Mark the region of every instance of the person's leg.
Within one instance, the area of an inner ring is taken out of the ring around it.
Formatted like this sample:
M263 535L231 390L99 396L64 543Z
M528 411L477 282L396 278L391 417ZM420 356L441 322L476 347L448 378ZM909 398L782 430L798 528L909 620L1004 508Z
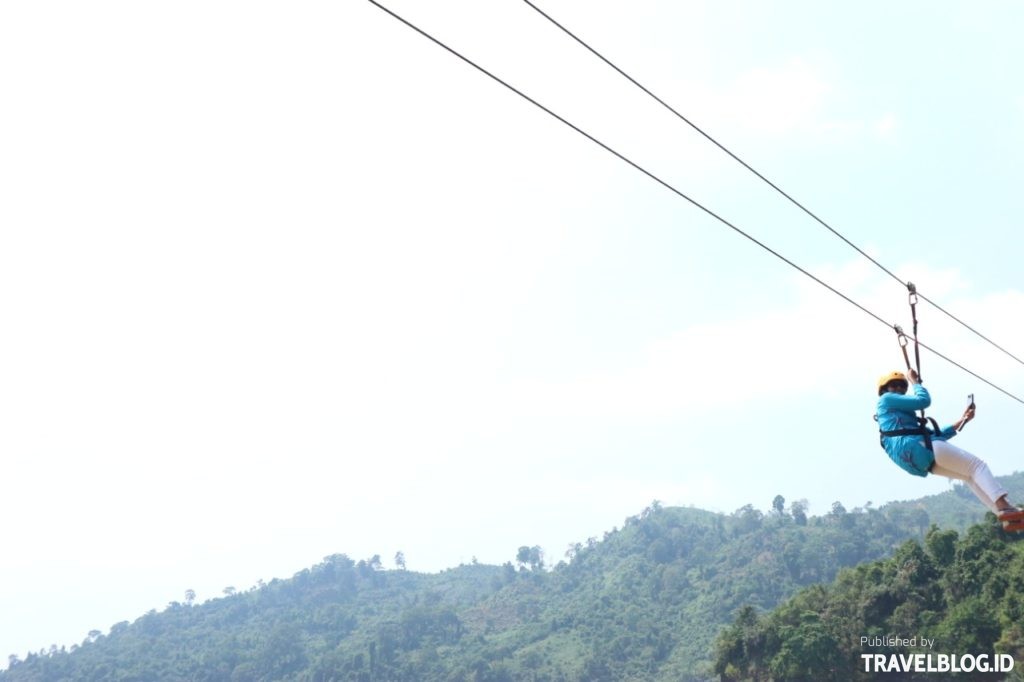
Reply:
M933 452L935 456L935 464L932 469L932 473L963 481L986 506L995 513L1012 507L1006 499L1007 492L995 479L985 462L974 455L944 441L933 441Z

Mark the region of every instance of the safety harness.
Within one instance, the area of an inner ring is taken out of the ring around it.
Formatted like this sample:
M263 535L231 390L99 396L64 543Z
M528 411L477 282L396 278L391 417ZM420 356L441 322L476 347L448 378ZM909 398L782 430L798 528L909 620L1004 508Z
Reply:
M917 435L922 436L924 445L928 450L932 451L932 437L938 435L941 431L936 421L930 417L918 417L919 426L912 428L899 429L887 431L880 430L880 445L884 450L884 437L899 436ZM927 428L930 422L932 429Z

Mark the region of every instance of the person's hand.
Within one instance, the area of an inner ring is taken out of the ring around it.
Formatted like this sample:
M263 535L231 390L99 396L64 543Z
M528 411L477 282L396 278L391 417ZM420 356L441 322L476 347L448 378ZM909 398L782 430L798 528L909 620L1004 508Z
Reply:
M974 418L975 414L975 406L971 406L966 409L962 418L962 423L966 423L970 421Z
M920 378L916 370L912 368L908 368L906 374L909 384L913 385L920 384Z

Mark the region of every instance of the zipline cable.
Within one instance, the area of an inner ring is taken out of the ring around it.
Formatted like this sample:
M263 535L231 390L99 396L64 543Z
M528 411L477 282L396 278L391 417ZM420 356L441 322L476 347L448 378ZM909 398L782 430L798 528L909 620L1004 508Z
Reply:
M367 0L373 5L451 54L543 111L549 115L688 202L709 216L715 219L838 296L882 324L890 328L897 327L803 268L670 184L577 126L478 64L393 11L376 0ZM920 345L946 361L956 366L1020 403L1024 404L1024 400L1003 389L922 343Z
M856 245L801 203L739 157L701 128L608 59L602 54L529 0L522 0L529 6L630 82L657 102L745 168L767 184L817 222L895 280L905 286L910 286L889 269ZM950 318L1011 358L1024 366L1024 361L1003 347L922 294L918 293L919 297Z

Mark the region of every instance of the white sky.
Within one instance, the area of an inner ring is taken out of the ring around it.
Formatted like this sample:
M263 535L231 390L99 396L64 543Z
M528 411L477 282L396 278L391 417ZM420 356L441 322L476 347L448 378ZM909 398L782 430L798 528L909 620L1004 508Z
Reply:
M937 493L947 482L906 477L880 452L872 420L874 378L901 364L893 333L366 2L14 2L0 4L0 386L0 522L5 540L0 569L0 656L74 642L197 590L201 600L300 570L333 553L390 559L401 549L412 570L434 571L473 559L502 564L522 545L540 544L555 563L568 545L613 529L653 500L729 512L749 502L765 510L775 495L809 500L812 513ZM1020 165L1024 136L1020 7L1017 3L777 3L550 0L544 8L931 298L1021 356ZM387 5L882 315L909 328L905 291L547 23L524 3L395 0ZM1023 406L926 353L922 370L937 399L931 413L951 422L975 392L980 415L959 440L1004 475L1019 467L1010 434ZM923 305L922 339L1019 396L1024 392L1023 368Z

